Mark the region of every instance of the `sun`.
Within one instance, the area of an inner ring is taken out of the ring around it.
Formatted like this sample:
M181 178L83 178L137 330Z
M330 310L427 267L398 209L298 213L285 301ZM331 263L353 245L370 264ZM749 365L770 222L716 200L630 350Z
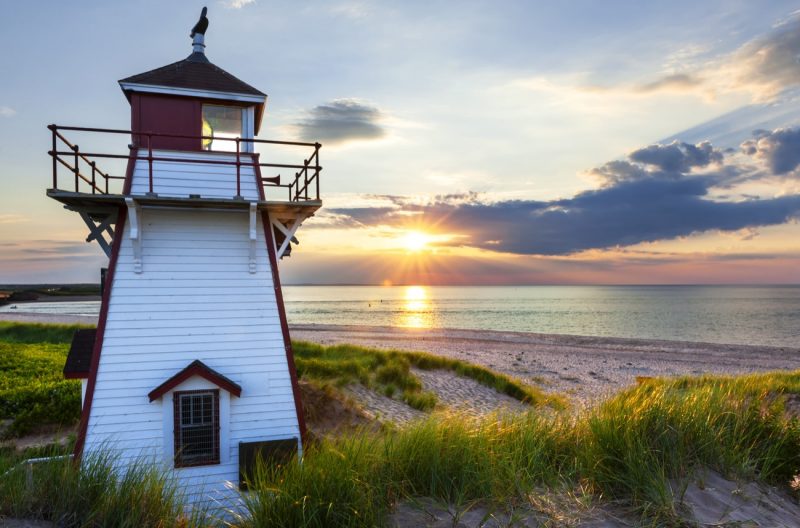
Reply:
M421 251L427 248L427 246L431 239L430 235L417 231L408 231L400 240L402 246L407 250L413 252Z

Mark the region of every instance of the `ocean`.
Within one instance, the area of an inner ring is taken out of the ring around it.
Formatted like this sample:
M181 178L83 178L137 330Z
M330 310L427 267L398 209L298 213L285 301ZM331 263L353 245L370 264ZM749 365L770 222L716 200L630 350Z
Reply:
M691 341L719 343L800 347L800 286L468 286L284 286L284 294L289 324L314 323L318 324L399 326L422 328L455 328ZM33 311L68 314L97 314L100 306L97 302L19 304L16 312ZM10 306L3 306L0 311L10 311Z

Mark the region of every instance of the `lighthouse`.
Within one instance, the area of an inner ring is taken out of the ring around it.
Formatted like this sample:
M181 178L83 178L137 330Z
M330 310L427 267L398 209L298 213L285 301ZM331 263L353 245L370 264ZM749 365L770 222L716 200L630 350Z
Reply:
M277 462L302 452L305 426L280 283L278 262L290 254L299 226L319 208L319 143L257 139L268 96L211 62L206 54L205 34L209 24L205 9L191 33L192 50L185 59L118 81L132 111L129 131L50 125L53 180L46 194L78 214L88 230L87 242L98 243L110 260L102 275L102 303L97 329L76 332L64 370L65 377L82 379L82 413L75 449L78 459L100 452L110 455L121 471L140 461L153 462L169 471L192 503L217 499L246 482L256 458ZM293 151L298 159L286 161L286 153ZM117 150L98 147L117 143Z

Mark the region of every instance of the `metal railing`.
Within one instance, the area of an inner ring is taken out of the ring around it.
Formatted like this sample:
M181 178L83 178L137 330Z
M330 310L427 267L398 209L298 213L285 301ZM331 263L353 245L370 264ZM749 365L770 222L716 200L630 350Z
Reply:
M185 135L110 129L63 126L52 124L47 127L52 132L52 148L48 153L52 158L52 188L56 190L68 190L59 188L59 166L65 167L71 175L70 189L77 193L86 190L92 194L111 194L109 183L113 180L125 180L125 176L110 174L97 167L97 159L145 160L148 165L148 186L150 194L154 192L153 162L195 163L236 166L236 197L241 197L241 166L291 169L295 171L294 178L290 183L280 184L280 176L261 178L264 187L282 187L288 189L288 202L299 202L319 199L319 176L322 169L319 163L319 151L322 144L288 141L266 140L236 137L230 138L196 135ZM63 131L130 135L134 143L128 146L129 154L115 154L81 151L78 145L71 142L64 136ZM202 149L179 149L183 152L235 155L235 160L210 159L206 158L173 157L158 152L154 156L154 150L176 150L152 145L153 139L196 140L199 148L203 141L229 141L235 143L235 151L210 151ZM313 152L302 164L261 163L257 154L242 150L242 143L256 145L275 145L295 147L313 147Z

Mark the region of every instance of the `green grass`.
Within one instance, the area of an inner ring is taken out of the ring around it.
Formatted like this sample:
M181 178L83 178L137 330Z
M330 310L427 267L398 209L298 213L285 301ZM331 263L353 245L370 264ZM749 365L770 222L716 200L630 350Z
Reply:
M493 388L502 393L535 406L546 405L556 408L563 408L567 403L562 397L545 393L539 389L492 370L455 359L445 358L426 353L375 349L349 345L325 346L307 342L293 342L294 355L299 378L332 383L339 386L355 383L360 383L390 397L397 394L411 407L422 410L430 410L436 405L436 394L422 390L420 381L411 370L412 366L422 370L448 370Z
M692 474L694 470L707 467L729 474L785 486L800 470L800 421L786 413L784 394L800 392L800 371L737 377L714 377L655 380L622 392L595 409L577 417L534 413L477 420L459 416L438 416L382 436L359 434L308 446L302 464L292 464L259 473L254 484L255 494L247 503L253 519L247 526L268 526L290 518L289 526L364 526L383 518L397 500L404 497L431 497L447 504L462 504L477 500L517 506L527 504L530 494L542 489L583 489L595 496L617 501L635 508L647 522L670 525L680 522L674 506L673 483Z
M77 325L67 325L45 324L22 323L6 322L0 321L0 342L11 343L34 344L40 344L44 343L70 345L74 333L77 329L86 328L90 328L89 326Z
M51 447L16 455L0 452L0 515L18 518L48 520L58 526L96 528L113 526L126 527L190 527L207 525L204 511L196 511L187 516L184 510L185 501L167 473L146 462L134 464L125 474L115 471L113 460L102 455L86 456L80 466L65 457L69 448ZM33 464L29 473L27 466L14 464L32 456L61 456L65 458Z
M76 380L64 380L62 372L72 335L79 326L0 323L0 419L12 419L11 423L4 436L16 436L25 434L43 426L72 426L80 417L80 382Z

